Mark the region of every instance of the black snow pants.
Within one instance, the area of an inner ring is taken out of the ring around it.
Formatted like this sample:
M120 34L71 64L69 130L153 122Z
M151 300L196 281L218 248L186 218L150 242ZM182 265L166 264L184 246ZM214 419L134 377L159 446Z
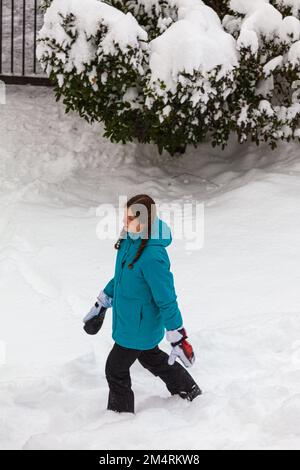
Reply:
M134 413L134 395L131 386L130 368L137 358L141 365L145 368L158 377L165 383L167 388L172 395L178 394L180 392L189 392L195 384L195 381L184 367L176 361L171 367L168 363L168 355L157 346L149 350L143 350L129 349L121 346L115 343L106 361L105 372L109 387L109 393L107 409L119 412L129 412Z

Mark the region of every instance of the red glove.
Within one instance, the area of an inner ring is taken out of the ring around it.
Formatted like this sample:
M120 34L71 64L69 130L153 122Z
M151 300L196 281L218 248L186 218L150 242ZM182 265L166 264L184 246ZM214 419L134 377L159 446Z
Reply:
M176 330L171 330L167 331L166 335L166 339L172 344L172 350L168 362L169 365L173 365L178 357L181 360L185 367L191 367L195 360L195 355L192 347L190 343L186 340L187 336L185 328L181 328Z

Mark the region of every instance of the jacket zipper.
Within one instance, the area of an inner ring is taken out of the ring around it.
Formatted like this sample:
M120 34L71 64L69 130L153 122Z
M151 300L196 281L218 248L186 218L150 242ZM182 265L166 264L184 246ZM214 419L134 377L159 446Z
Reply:
M120 284L122 275L123 273L124 268L126 261L127 255L131 247L132 243L132 241L130 240L127 248L124 254L120 264L120 272L118 280L118 284Z
M140 313L139 325L139 329L140 329L143 317L143 309L141 304Z

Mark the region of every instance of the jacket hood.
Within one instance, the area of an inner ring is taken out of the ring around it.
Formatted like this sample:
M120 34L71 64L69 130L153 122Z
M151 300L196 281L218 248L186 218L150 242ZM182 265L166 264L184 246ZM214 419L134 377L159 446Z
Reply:
M168 224L158 217L156 216L152 224L150 237L148 241L146 246L153 245L161 245L165 247L169 246L172 241L172 237L171 230ZM141 234L144 232L139 233L127 232L130 238L134 241L141 238Z

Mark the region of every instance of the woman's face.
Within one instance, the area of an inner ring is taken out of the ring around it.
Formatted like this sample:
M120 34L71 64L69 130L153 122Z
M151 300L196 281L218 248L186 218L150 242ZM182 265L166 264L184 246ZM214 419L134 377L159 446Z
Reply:
M130 207L129 208L125 207L123 221L125 230L131 232L135 233L140 232L143 228L143 224L140 224L139 219L138 217L134 218L134 215Z

